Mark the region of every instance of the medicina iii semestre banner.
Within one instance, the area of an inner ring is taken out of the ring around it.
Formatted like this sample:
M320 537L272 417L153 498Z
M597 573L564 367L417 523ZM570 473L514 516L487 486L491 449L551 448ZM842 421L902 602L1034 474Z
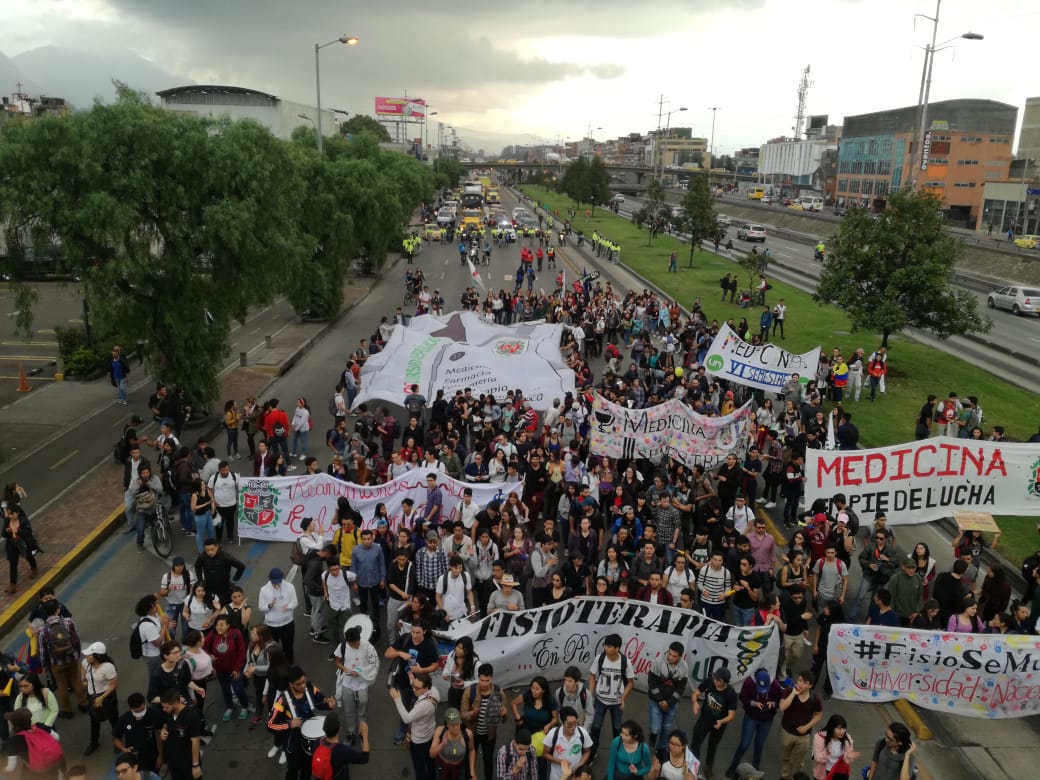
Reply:
M536 609L496 612L472 624L460 620L452 625L449 642L465 635L472 637L478 658L495 666L495 682L503 687L528 683L538 673L552 680L562 679L567 666L575 665L586 671L603 651L603 638L616 632L622 639L622 652L628 659L636 687L645 692L647 675L652 663L666 652L670 643L678 641L684 646L694 685L723 665L730 669L738 689L741 678L760 669L775 670L782 638L776 627L737 627L679 607L656 605L631 599L583 596Z
M828 670L835 697L855 701L876 703L904 699L924 708L981 718L1005 718L1030 716L1040 712L1040 637L1035 635L958 633L842 624L831 626L828 647Z
M927 522L949 516L956 510L975 510L1002 515L1036 515L1040 510L1040 443L1014 444L942 437L928 439L882 448L846 451L807 450L805 497L807 507L818 498L829 498L838 493L844 494L852 508L862 517L887 512L890 524L907 524Z
M705 372L716 377L766 391L779 392L795 373L803 384L816 376L820 353L820 346L804 354L791 353L774 344L753 345L743 340L727 325L723 323L704 360Z
M709 469L716 467L731 453L741 454L748 440L747 435L751 409L750 402L728 416L710 417L699 414L681 400L673 399L652 407L633 409L613 403L597 393L594 397L590 433L590 449L594 454L623 459L645 458L657 463L670 456L688 467L700 464Z
M294 542L301 533L300 523L303 518L314 518L326 540L330 540L333 532L338 497L346 497L363 518L362 528L372 527L376 506L382 502L387 508L391 533L397 528L402 516L402 501L411 497L420 518L425 510L427 493L426 480L427 470L418 468L392 481L377 485L359 485L334 478L326 474L279 477L240 477L237 519L240 537L264 540ZM482 507L494 499L502 500L513 491L522 492L523 483L469 484L440 474L438 481L442 494L442 522L452 523L458 516L458 510L464 488L472 487L473 501Z
M444 316L423 315L413 318L409 326L396 326L382 351L369 357L361 371L359 392L353 406L379 399L401 405L412 384L416 384L431 404L438 389L443 389L449 400L459 391L469 388L475 397L490 393L501 401L509 390L521 390L534 409L545 410L551 406L553 399L575 391L575 376L562 357L560 342L564 328L563 324L521 323L510 326L498 326L482 322L473 312L457 312Z

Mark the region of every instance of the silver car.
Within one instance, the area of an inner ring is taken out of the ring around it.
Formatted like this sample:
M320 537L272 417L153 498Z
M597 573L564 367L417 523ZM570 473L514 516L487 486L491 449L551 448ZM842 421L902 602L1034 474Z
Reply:
M762 225L744 224L737 230L737 238L741 240L765 242L767 237L766 229Z
M1016 315L1027 313L1036 314L1040 313L1040 289L1015 286L1001 288L990 293L987 297L987 305L991 308L999 308L1009 310Z

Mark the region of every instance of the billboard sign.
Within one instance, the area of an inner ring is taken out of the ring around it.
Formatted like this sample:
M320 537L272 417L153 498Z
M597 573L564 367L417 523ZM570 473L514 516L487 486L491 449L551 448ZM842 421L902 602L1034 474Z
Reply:
M375 115L380 116L392 116L415 119L424 119L426 115L426 105L424 100L412 98L399 98L375 97Z

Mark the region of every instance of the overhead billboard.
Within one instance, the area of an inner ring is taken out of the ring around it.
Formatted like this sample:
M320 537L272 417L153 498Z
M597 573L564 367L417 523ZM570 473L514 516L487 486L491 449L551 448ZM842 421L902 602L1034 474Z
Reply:
M426 107L425 100L412 98L393 98L376 96L375 101L375 114L379 116L393 116L406 118L423 119L426 115Z

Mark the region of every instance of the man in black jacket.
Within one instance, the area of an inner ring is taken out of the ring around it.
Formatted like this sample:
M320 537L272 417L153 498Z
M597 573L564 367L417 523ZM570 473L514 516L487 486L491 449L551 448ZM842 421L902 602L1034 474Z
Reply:
M197 580L205 585L208 594L218 596L222 605L229 603L231 585L238 582L245 570L245 564L224 552L216 539L211 538L204 540L204 552L197 559L194 565Z

